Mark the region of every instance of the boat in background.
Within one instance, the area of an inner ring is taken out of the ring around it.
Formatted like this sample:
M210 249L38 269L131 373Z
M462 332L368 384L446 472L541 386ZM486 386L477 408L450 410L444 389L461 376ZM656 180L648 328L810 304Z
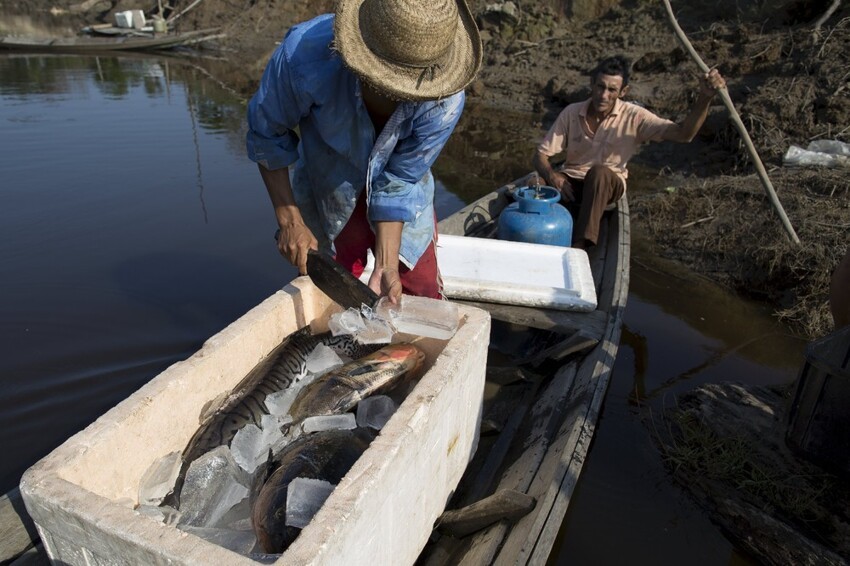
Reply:
M83 35L74 37L44 38L25 36L0 36L0 50L57 53L93 53L134 50L145 51L169 49L181 46L193 45L223 37L215 28L182 32L150 33L145 32L125 33L99 36Z

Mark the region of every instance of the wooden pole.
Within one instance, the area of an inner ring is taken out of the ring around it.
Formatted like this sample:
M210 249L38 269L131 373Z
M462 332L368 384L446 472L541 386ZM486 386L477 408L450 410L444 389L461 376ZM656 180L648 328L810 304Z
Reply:
M725 87L718 90L720 95L731 116L732 120L743 140L773 207L779 216L790 240L794 243L799 245L800 241L781 204L745 126L734 106L727 89ZM710 69L698 55L685 34L680 27L673 13L669 0L663 0L671 23L678 37L692 58L704 73L708 73Z

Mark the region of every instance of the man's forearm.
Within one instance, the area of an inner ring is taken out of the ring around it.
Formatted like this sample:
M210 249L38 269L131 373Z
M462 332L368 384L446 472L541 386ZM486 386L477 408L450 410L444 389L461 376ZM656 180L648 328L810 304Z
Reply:
M551 184L554 171L548 158L549 157L538 151L534 153L533 164L535 169L543 178L546 184Z
M399 262L399 252L403 226L403 222L390 221L375 222L376 239L375 254L376 266L385 269L397 270Z
M713 98L713 93L709 94L701 93L688 114L682 122L678 124L672 141L676 141L686 143L692 141L704 123L707 117L709 107Z
M258 164L261 175L270 197L278 224L282 226L295 222L299 223L303 222L300 212L295 202L289 178L288 168L284 168L272 170L268 169L262 165Z

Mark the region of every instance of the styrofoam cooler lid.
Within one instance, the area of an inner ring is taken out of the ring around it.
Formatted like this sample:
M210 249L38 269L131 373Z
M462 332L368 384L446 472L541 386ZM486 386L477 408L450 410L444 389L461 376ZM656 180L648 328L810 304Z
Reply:
M597 296L587 253L583 250L567 247L448 235L439 235L437 243L437 261L443 281L444 294L450 298L563 310L587 312L596 310ZM374 265L374 258L369 254L367 266L360 280L367 282Z

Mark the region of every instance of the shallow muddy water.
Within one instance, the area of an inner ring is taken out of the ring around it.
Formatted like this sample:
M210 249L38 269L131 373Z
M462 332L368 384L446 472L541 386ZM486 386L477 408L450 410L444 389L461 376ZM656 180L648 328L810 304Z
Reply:
M0 192L0 382L0 494L12 489L25 469L169 365L190 355L208 338L290 280L296 271L278 256L272 239L275 227L270 205L255 166L243 154L244 105L186 60L158 57L54 57L18 55L0 57L0 170L4 171ZM595 439L552 564L745 563L704 516L670 480L652 443L646 416L675 401L675 395L704 382L734 380L749 383L788 383L795 377L805 344L786 335L767 313L658 260L641 244L636 226L630 292L621 348ZM437 209L441 219L490 189L526 171L534 142L526 135L533 118L471 107L434 169L438 184Z

